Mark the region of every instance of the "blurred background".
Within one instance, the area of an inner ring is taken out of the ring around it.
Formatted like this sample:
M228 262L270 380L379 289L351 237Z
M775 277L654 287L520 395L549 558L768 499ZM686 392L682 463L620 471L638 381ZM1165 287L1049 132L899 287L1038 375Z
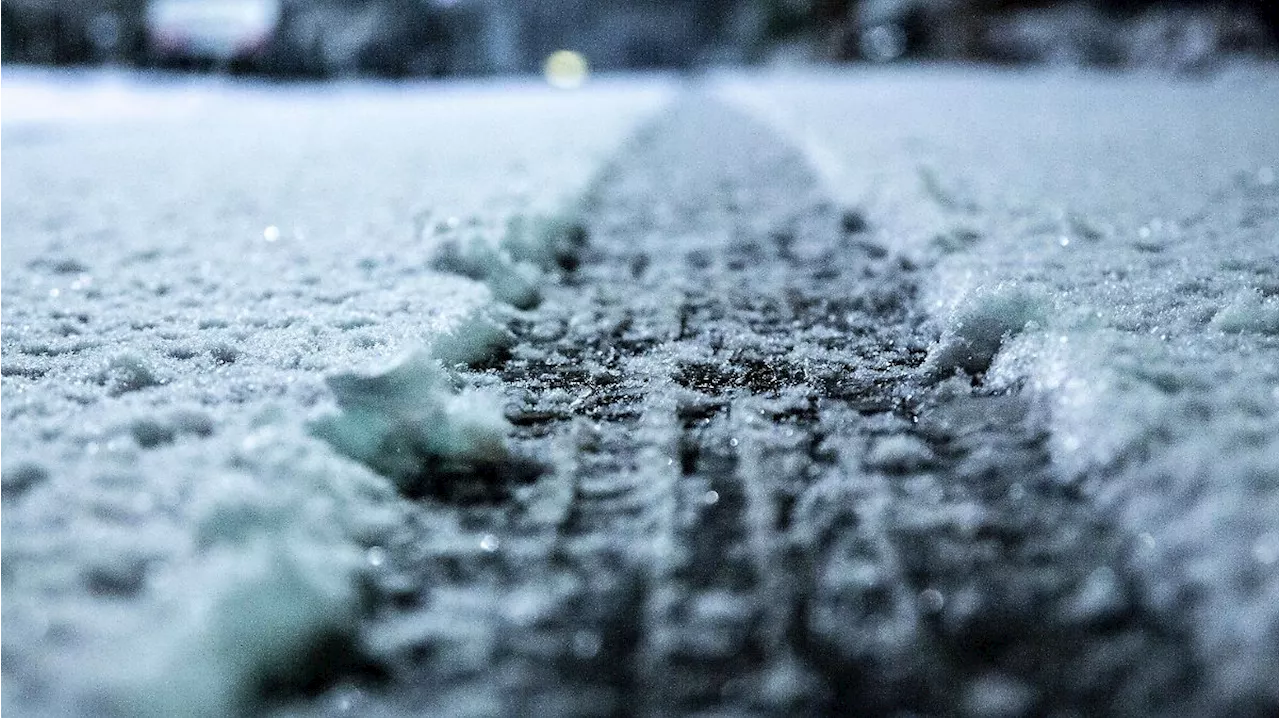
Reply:
M1012 63L1049 63L1109 67L1153 67L1176 71L1201 71L1241 56L1276 58L1277 0L1231 0L1224 2L1101 0L1054 3L1019 0L29 0L2 0L3 59L6 63L148 67L297 78L463 76L543 72L549 62L562 64L572 74L574 63L589 63L592 70L688 69L743 64L886 62L928 59Z

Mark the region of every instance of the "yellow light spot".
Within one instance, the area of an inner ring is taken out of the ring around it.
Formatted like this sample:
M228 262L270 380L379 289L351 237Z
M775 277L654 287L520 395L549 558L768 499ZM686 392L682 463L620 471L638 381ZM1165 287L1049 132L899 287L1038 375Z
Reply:
M561 89L575 89L581 87L585 82L589 73L588 64L585 57L577 52L569 50L560 50L549 55L544 63L544 76L547 82L554 87Z

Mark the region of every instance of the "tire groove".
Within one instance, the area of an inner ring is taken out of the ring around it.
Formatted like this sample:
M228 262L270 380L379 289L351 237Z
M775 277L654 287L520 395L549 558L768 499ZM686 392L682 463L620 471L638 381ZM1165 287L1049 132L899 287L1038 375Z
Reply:
M1120 705L1162 705L1129 692L1171 690L1181 676L1146 675L1138 664L1142 650L1177 651L1185 638L1122 600L1118 608L1099 602L1091 573L1059 569L1089 551L1121 578L1126 534L1094 513L1087 497L1055 489L1038 418L1026 396L989 396L966 380L926 381L920 368L932 337L916 288L927 271L878 244L827 198L803 157L758 122L696 94L674 105L621 154L583 203L590 242L569 276L544 292L544 304L513 322L520 342L490 376L506 390L518 445L554 469L503 506L460 509L459 525L503 535L499 555L425 553L420 569L462 596L457 603L429 602L423 614L473 623L475 642L492 641L488 662L446 681L456 693L469 685L513 715L934 715L1009 716L1075 710L1106 713ZM419 680L438 680L446 669L424 659ZM474 650L465 637L447 634L434 645ZM1072 671L1086 664L1107 683L1093 686ZM1024 506L1008 498L1019 491L1031 502ZM1039 523L1030 505L1051 513Z

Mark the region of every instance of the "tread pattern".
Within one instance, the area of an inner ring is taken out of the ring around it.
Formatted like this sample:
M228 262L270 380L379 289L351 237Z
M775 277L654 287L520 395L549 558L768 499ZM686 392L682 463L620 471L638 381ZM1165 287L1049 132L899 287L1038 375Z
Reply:
M899 715L1158 714L1177 704L1195 670L1180 626L1139 606L1132 562L1137 541L1052 477L1038 411L1026 398L923 382L919 369L932 336L915 289L927 273L868 238L865 219L831 204L801 156L752 119L695 94L662 115L605 171L585 206L590 242L577 267L547 292L543 306L514 320L519 342L508 358L475 377L505 390L519 450L553 469L500 502L460 505L426 501L371 583L380 607L370 623L392 690L366 694L365 712L429 711L441 715Z

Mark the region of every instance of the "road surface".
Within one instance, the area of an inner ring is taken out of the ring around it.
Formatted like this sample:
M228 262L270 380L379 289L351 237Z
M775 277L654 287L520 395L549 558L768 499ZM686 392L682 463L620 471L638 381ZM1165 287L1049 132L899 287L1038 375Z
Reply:
M1269 715L1277 702L1277 248L1275 69L1248 68L1209 79L927 69L611 80L566 93L521 84L268 88L6 73L3 216L4 703L17 714L534 715ZM86 97L84 113L48 99Z

